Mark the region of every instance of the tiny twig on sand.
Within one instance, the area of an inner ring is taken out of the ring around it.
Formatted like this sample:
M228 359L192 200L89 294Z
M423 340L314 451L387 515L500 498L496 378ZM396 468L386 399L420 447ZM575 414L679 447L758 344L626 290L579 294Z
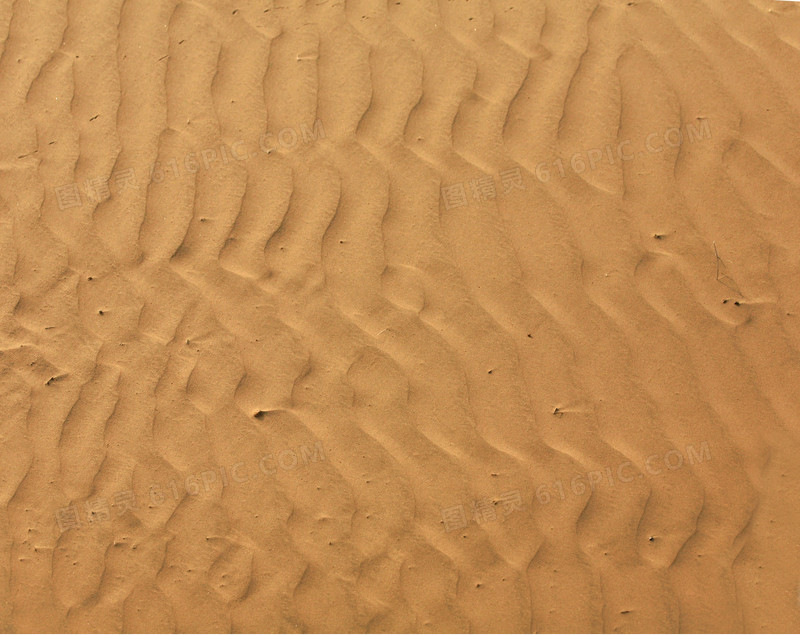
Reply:
M712 241L715 253L716 261L716 280L741 296L743 295L734 280L723 270L721 274L721 263L724 268L724 263L720 257L718 251L715 241Z

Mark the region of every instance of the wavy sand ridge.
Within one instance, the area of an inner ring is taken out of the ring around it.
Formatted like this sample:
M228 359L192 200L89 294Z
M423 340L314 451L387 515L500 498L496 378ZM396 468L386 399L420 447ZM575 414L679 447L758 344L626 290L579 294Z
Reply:
M7 0L0 3L0 300L3 308L0 326L0 626L5 631L183 631L791 631L799 629L800 407L796 386L800 357L800 154L800 5L774 1L470 0L286 0Z

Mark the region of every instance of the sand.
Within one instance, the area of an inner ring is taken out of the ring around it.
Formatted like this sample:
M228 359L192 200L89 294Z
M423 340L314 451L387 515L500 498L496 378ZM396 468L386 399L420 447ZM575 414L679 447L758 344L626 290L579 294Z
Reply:
M800 624L800 2L748 0L1 0L0 22L0 630L19 632L793 632Z

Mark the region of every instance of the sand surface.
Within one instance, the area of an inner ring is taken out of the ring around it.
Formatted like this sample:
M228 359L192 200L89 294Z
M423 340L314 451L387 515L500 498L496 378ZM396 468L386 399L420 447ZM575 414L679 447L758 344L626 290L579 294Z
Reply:
M780 632L800 630L800 3L748 0L0 0L0 630L7 632L498 632Z

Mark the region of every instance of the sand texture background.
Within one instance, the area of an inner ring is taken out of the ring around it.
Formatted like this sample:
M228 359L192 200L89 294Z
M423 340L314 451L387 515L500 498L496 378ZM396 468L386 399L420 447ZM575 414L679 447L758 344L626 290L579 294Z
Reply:
M266 631L304 632L798 631L800 615L800 3L747 0L1 0L0 19L0 630L7 632Z

